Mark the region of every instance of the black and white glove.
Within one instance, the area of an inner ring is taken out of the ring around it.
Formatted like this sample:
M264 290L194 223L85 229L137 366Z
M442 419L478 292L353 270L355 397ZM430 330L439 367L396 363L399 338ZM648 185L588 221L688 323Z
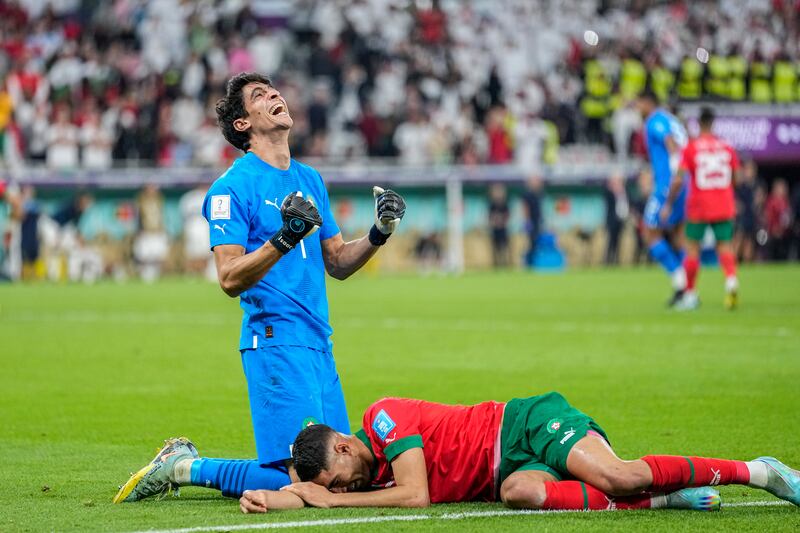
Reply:
M312 202L302 197L302 193L292 192L284 198L280 208L283 226L270 240L273 246L282 254L286 254L292 249L304 238L314 233L321 225L323 221L317 209Z
M406 207L404 200L399 194L389 189L385 190L377 186L373 186L373 195L375 199L375 211L376 221L370 231L369 236L370 243L376 246L383 245L389 237L397 228L405 213Z

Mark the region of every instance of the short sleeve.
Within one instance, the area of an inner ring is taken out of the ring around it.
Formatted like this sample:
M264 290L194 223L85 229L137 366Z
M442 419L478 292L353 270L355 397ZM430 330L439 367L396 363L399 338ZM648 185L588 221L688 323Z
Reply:
M320 234L320 240L324 241L340 233L340 229L335 220L331 211L330 201L324 182L321 185L323 193L323 197L320 203L320 214L323 220L323 223L319 230ZM321 176L319 181L322 181Z
M227 184L218 181L208 190L203 203L203 214L209 225L211 249L219 245L234 244L246 247L248 239L250 220L248 203L241 193L235 190Z
M372 405L365 414L364 426L367 431L372 437L372 442L383 451L387 461L390 462L400 454L412 448L423 448L423 443L420 428L419 410L417 406L400 399L387 398L379 401Z

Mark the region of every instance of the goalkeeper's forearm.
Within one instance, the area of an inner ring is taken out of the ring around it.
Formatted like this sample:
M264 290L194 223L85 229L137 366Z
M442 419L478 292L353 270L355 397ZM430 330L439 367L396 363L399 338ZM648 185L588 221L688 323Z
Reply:
M323 242L323 255L327 272L336 279L343 280L359 270L378 250L380 246L371 244L368 235L345 243L339 234Z
M259 282L283 255L268 241L259 248L248 254L244 254L244 248L237 245L224 245L215 247L214 252L219 282L222 289L229 297L236 297Z

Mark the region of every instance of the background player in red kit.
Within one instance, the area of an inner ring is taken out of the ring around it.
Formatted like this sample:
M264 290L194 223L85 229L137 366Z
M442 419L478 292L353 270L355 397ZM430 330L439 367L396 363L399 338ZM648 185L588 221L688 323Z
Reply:
M734 177L740 167L736 153L732 147L712 133L714 114L711 108L703 108L699 117L700 135L689 142L684 150L677 173L672 182L668 199L661 216L669 216L672 203L681 190L684 174L688 172L690 177L687 205L687 222L686 230L687 242L684 266L687 277L687 289L677 309L695 309L699 304L696 287L701 245L707 227L710 226L714 234L719 261L725 275L725 308L734 309L738 302L737 292L736 259L731 243L734 231L735 205Z
M502 403L486 402L471 406L447 405L412 399L392 398L381 399L366 410L361 429L354 435L343 435L324 425L311 425L298 434L292 450L297 476L304 482L291 485L280 491L246 491L240 500L242 512L265 512L269 509L314 507L423 507L432 503L500 500L513 508L588 510L666 508L712 510L720 508L719 493L708 485L745 484L766 490L800 506L800 474L773 458L762 457L750 462L694 457L651 455L632 461L623 461L614 454L602 429L593 419L570 405L559 393L551 393Z

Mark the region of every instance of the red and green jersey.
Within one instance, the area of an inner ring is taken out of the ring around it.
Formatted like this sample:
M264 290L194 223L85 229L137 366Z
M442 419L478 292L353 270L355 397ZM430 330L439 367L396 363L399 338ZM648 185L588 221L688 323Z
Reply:
M390 463L400 454L412 448L422 448L426 463L431 503L474 501L493 501L495 497L495 481L500 458L499 433L505 404L491 401L471 406L447 405L413 399L384 398L371 405L364 414L362 429L356 434L371 450L376 460L372 482L373 487L389 487L395 483Z
M734 218L735 214L733 172L740 167L736 153L730 145L711 134L702 134L696 138L691 140L683 151L681 166L689 171L691 175L687 203L687 217L690 222L716 222Z

